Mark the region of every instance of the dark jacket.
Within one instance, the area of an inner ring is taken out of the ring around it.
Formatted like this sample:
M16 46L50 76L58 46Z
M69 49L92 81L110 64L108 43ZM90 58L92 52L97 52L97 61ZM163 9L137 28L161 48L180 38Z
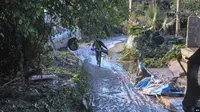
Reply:
M92 46L93 47L95 47L95 50L102 50L102 47L105 47L103 48L108 49L105 45L101 40L95 40Z

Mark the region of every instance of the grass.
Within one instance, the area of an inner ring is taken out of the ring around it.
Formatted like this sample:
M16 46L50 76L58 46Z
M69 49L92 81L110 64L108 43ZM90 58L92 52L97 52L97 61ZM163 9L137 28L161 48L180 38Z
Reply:
M75 73L71 70L61 67L57 67L53 66L48 68L47 69L47 73L51 73L59 75L68 75L73 76L78 73Z

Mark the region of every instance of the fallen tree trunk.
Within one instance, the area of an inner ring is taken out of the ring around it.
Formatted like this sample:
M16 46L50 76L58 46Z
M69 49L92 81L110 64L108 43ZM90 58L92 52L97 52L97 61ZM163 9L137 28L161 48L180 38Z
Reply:
M49 80L57 78L57 76L55 75L43 75L42 78L42 80ZM30 80L34 81L41 80L41 75L35 75L31 77Z

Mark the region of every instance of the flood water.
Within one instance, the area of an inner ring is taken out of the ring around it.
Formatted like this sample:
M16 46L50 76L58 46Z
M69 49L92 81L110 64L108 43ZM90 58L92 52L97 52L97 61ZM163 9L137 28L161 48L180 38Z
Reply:
M90 50L90 48L88 44L82 44L79 49L75 52L73 52L82 62L83 67L85 70L87 74L90 92L90 95L91 99L90 104L95 112L168 112L167 110L163 108L160 104L153 100L149 97L138 93L133 89L133 85L129 75L127 71L123 68L125 67L128 71L128 69L134 69L134 65L132 65L129 61L129 64L122 64L116 61L111 60L104 58L102 61L102 67L97 67L96 62L95 56ZM118 43L123 42L126 40L126 36L122 35L123 36L113 37L111 38L103 41L108 48L112 48L113 47ZM108 54L111 55L113 54Z

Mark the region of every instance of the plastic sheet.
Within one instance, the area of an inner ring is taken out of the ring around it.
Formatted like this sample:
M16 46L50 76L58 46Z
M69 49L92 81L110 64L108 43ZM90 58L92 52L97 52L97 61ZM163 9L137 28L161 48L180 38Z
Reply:
M138 89L142 89L146 87L151 79L150 77L147 77L142 80L137 84L136 84L135 88Z

